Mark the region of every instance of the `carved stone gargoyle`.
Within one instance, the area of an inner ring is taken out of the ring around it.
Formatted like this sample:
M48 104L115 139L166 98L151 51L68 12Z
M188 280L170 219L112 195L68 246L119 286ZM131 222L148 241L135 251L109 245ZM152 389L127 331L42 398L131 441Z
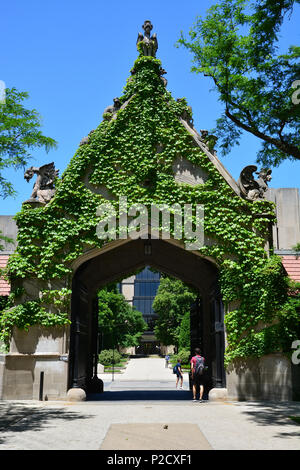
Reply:
M151 31L153 28L153 26L150 20L146 20L143 25L142 27L144 30L144 35L141 33L138 34L137 42L137 46L141 45L141 48L144 56L150 56L155 57L158 46L157 37L155 33L151 36Z
M262 169L257 173L257 166L253 165L249 165L244 168L241 173L237 183L240 189L242 195L247 199L253 201L258 199L262 199L265 197L265 193L268 189L268 183L271 179L272 169ZM254 179L253 173L258 175L258 179Z
M24 174L24 178L28 183L34 175L38 175L36 181L33 187L33 190L30 199L29 199L23 203L34 203L47 204L53 197L55 193L55 180L58 176L60 170L56 170L53 161L52 163L44 165L40 167L31 167L26 170Z
M107 118L107 117L104 118L109 120L110 120L113 115L121 108L121 103L119 98L114 98L113 100L113 104L105 108L103 115L111 115Z
M162 76L165 75L167 73L165 69L161 68L160 69L159 71L160 77L165 87L167 86L168 82L166 78Z
M215 149L216 144L218 139L218 137L214 135L209 133L208 130L200 130L200 135L198 134L200 136L200 140L206 145L211 152L213 152Z
M90 137L90 135L96 130L91 130L88 135L88 136L83 137L81 140L79 145L81 146L89 143Z
M188 106L189 112L190 110L189 114L185 109L182 113L180 117L185 121L186 121L189 126L193 128L194 124L193 118L192 115L192 110L191 106ZM176 100L178 103L185 102L185 99L183 98L177 98L177 100Z

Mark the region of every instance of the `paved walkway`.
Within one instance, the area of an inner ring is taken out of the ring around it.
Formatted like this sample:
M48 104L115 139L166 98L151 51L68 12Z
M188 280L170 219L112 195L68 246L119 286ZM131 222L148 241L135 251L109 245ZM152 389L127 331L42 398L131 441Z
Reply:
M124 373L119 375L121 376L117 379L120 381L140 380L143 381L162 381L171 382L175 385L175 376L171 367L165 368L165 360L161 358L157 357L150 357L148 358L135 358L131 359ZM187 378L187 374L184 374L184 377Z
M91 398L98 401L141 401L145 400L150 401L191 401L191 393L189 390L189 381L188 374L184 372L183 389L176 389L176 378L171 367L166 368L164 359L157 357L150 357L148 358L135 358L131 359L125 371L120 374L99 374L99 377L103 380L105 393L101 395L90 395Z
M265 450L300 450L300 426L290 419L290 416L300 416L300 402L276 403L230 402L218 403L212 402L192 403L186 375L184 391L175 390L175 377L170 369L165 369L163 359L143 359L131 360L127 370L123 375L115 375L113 382L111 375L105 375L105 392L94 399L78 403L63 401L50 402L28 401L0 401L0 450L86 450L123 449L154 449L166 449ZM194 431L194 439L188 439Z
M171 367L165 367L165 360L158 357L152 357L144 358L131 358L124 372L116 374L111 373L99 374L99 377L104 381L104 391L147 390L150 392L156 390L163 390L176 391L176 378ZM184 373L183 389L186 391L189 390L189 383L188 374Z

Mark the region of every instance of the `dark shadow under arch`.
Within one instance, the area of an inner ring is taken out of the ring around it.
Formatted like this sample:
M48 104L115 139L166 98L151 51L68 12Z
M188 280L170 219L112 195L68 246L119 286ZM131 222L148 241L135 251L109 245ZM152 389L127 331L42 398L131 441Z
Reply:
M72 289L72 306L70 347L69 388L81 387L88 392L93 379L97 357L97 340L96 335L98 316L96 297L99 289L108 283L117 281L148 265L167 274L180 279L198 290L200 298L191 309L191 340L192 348L201 344L210 372L210 387L225 387L224 354L223 307L218 287L218 269L212 262L173 243L163 240L150 240L136 239L115 246L110 250L106 250L97 254L81 264L74 274Z

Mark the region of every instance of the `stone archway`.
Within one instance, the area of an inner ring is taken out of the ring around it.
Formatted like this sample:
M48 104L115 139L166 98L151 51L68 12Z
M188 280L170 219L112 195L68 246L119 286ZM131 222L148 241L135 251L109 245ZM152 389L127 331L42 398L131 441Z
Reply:
M178 243L162 240L148 240L139 239L117 244L101 253L94 252L94 256L87 260L77 261L78 266L73 278L72 311L72 325L70 337L69 374L69 389L82 389L87 392L95 390L96 377L94 368L97 352L95 333L97 322L97 307L95 301L98 289L108 283L115 281L138 269L148 265L180 279L198 290L200 300L196 301L191 310L191 342L192 348L200 345L209 367L208 389L225 387L224 357L224 335L222 302L217 288L218 270L215 264L195 253L187 251Z
M0 397L7 399L30 399L38 397L39 373L45 373L45 389L48 397L64 398L69 385L74 386L74 373L68 374L70 345L75 337L70 331L70 293L81 293L85 307L91 313L95 289L136 267L145 266L144 240L121 240L105 244L96 231L103 219L98 210L101 205L110 205L118 221L124 216L119 201L125 199L130 207L142 205L148 209L153 205L205 207L204 236L203 244L198 253L185 251L177 244L174 227L169 240L153 240L161 249L160 259L153 259L153 266L204 289L202 304L194 307L195 317L203 315L206 319L204 337L214 344L215 363L212 374L215 384L223 384L225 379L221 358L223 353L223 310L216 274L212 277L203 274L217 269L212 259L218 264L222 278L222 293L227 305L226 322L228 347L226 351L228 392L230 397L270 397L277 386L277 365L285 370L287 379L280 387L280 397L291 397L293 369L285 358L280 362L268 356L277 353L280 342L283 354L289 352L287 340L298 335L298 317L290 304L288 321L281 314L285 306L282 266L270 253L272 246L269 230L274 218L274 206L263 198L267 185L254 179L252 164L242 171L239 180L235 181L217 157L207 131L198 131L193 127L192 110L183 98L174 99L166 88L161 62L138 47L140 55L135 62L123 93L103 114L101 123L84 138L61 178L56 181L57 171L52 164L39 167L39 197L26 200L16 218L19 232L17 249L9 261L8 272L12 286L14 306L5 311L3 339L10 340L10 351L0 363ZM108 261L125 248L127 255L118 260L118 269ZM188 261L189 270L184 271L184 262L178 263L181 258ZM192 239L185 233L181 233L183 243ZM91 344L88 325L86 337L91 350ZM254 384L253 393L249 394L249 383ZM90 370L87 360L84 364L85 369ZM76 325L74 320L71 324L72 332ZM291 325L286 332L286 323ZM272 295L268 296L271 285Z

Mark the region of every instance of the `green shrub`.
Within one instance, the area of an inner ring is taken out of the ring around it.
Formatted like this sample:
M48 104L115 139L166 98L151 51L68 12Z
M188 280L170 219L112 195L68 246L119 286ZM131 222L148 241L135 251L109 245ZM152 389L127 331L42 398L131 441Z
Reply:
M179 350L186 350L190 349L190 311L187 311L183 316L181 322L179 330L179 336L178 340Z
M99 355L99 363L103 364L103 365L107 366L111 364L116 364L120 362L122 355L116 350L108 349L110 350L103 350Z
M182 364L189 364L190 355L190 351L186 349L181 349L176 356L177 360L179 360L180 359Z

